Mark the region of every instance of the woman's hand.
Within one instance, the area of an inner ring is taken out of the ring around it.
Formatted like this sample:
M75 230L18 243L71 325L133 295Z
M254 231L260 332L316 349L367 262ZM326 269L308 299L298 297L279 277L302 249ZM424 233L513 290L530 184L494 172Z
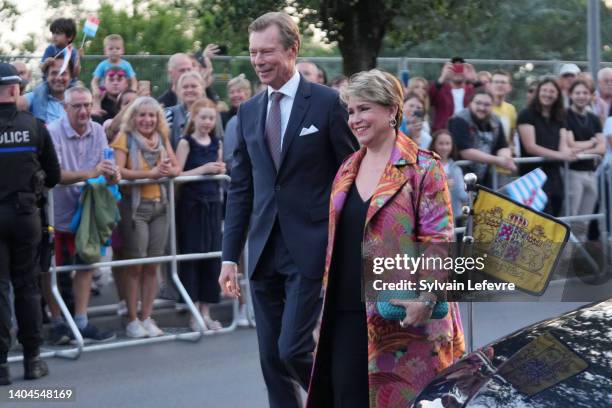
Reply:
M226 170L226 166L224 162L210 162L201 166L202 174L225 174Z
M393 299L389 301L392 305L405 307L406 312L406 316L400 323L401 327L418 326L425 324L430 318L432 314L433 308L423 301L413 300L405 300Z

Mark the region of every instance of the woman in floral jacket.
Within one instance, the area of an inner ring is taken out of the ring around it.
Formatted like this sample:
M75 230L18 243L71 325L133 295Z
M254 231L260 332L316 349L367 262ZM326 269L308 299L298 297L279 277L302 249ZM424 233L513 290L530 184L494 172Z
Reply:
M450 302L448 314L441 319L430 319L437 295L421 291L418 301L392 301L397 305L405 307L406 317L402 320L386 320L379 314L375 301L367 296L364 303L362 296L365 271L362 265L377 257L393 258L397 255L414 253L417 242L449 242L454 235L451 204L443 168L435 154L422 150L398 129L402 113L402 89L396 78L377 69L354 75L341 98L348 104L349 126L363 147L344 162L334 179L330 207L329 235L324 282L325 294L320 333L309 391L307 406L311 408L328 407L405 407L435 375L461 357L465 349L458 305ZM439 272L420 272L408 279L419 280L445 279Z

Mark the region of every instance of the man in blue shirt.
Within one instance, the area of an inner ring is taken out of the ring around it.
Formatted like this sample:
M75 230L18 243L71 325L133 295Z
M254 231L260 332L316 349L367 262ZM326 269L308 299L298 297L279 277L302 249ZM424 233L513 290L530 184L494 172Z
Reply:
M40 84L30 92L21 97L18 105L21 110L29 110L33 115L47 124L65 116L65 111L63 106L64 92L70 85L71 80L72 62L70 61L66 69L61 73L61 68L63 64L63 56L60 56L48 64L44 73L47 77L47 81Z

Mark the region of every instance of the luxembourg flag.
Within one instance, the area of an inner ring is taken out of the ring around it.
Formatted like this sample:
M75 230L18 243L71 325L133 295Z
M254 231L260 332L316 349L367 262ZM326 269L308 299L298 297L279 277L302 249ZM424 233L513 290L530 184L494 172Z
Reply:
M85 36L94 37L95 37L97 31L100 23L100 20L94 16L89 16L91 17L88 17L83 28L83 32Z
M547 196L541 188L548 178L541 168L537 168L505 186L504 188L505 192L509 197L518 202L541 212L545 208L547 201Z
M59 74L61 75L67 68L72 55L73 46L74 45L70 44L64 48L62 52L63 52L63 63Z

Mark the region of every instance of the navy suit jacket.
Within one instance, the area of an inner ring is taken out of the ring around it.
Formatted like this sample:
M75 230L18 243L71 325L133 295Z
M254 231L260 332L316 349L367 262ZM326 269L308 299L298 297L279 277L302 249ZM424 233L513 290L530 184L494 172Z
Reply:
M347 124L347 110L340 102L337 91L320 85L311 83L301 77L284 136L279 169L275 168L265 136L268 96L266 91L259 93L241 105L237 115L237 144L233 154L232 178L228 193L223 241L223 261L238 261L248 232L248 276L252 276L277 218L284 241L293 260L303 275L312 278L321 278L323 274L327 237L329 202L332 181L342 161L359 147ZM300 136L302 128L316 127L319 131L306 135Z

